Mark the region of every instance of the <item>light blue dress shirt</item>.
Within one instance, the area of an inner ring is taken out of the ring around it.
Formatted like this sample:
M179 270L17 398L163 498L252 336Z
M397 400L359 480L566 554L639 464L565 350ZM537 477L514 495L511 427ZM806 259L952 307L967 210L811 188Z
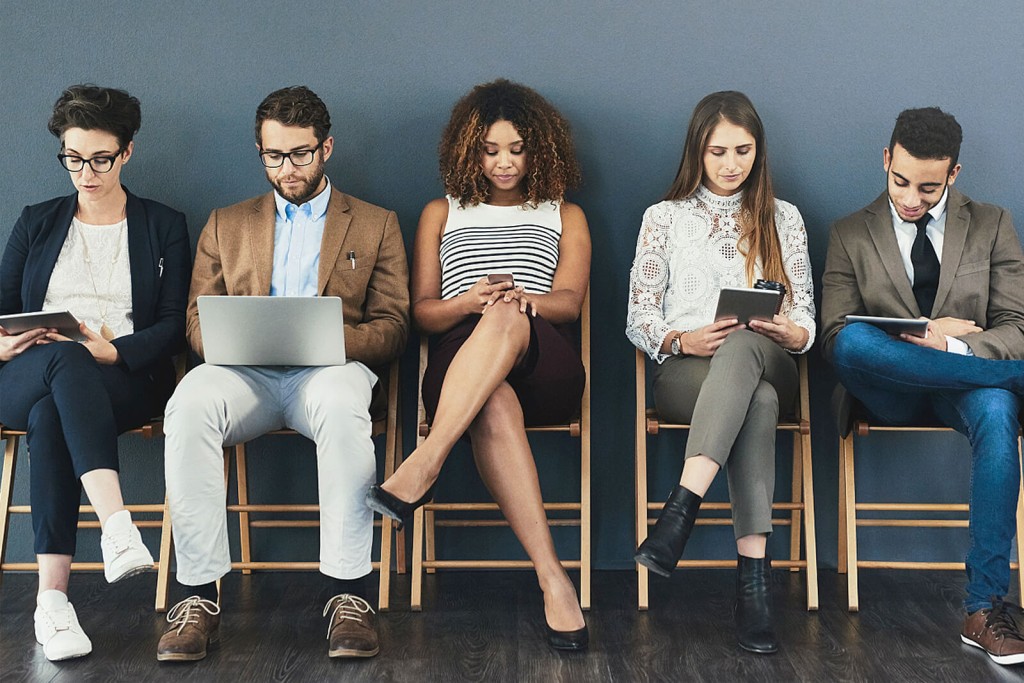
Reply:
M287 201L275 191L276 212L273 266L270 291L270 296L318 296L318 270L321 246L327 208L331 191L329 178L324 190L307 202L297 206Z

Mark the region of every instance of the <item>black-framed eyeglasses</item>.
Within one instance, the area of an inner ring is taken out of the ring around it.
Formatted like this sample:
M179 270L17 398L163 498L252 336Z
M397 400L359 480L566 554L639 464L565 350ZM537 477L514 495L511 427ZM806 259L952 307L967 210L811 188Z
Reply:
M324 143L321 142L311 149L298 150L289 152L269 151L260 151L259 154L262 164L268 168L276 168L281 167L286 159L290 160L293 166L300 167L309 165L313 162L316 153Z
M114 163L124 150L123 146L113 155L98 155L88 159L75 155L71 155L62 153L58 153L57 158L61 165L70 172L80 172L87 163L95 173L106 173L112 170Z

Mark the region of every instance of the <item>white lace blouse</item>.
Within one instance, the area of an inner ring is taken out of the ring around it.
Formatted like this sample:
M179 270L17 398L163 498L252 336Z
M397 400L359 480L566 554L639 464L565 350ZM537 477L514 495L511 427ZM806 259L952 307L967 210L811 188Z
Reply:
M722 198L701 186L693 196L684 200L664 201L648 208L644 215L631 271L626 334L632 343L660 363L670 356L659 352L666 336L673 330L688 332L712 323L719 292L723 287L749 287L745 270L745 256L736 248L741 232L739 223L742 193ZM809 349L815 338L815 310L806 232L800 212L792 204L776 199L775 219L782 250L783 264L791 285L781 312L810 333L801 354ZM761 263L756 263L755 278L762 277Z
M51 275L42 311L67 310L98 334L105 324L116 338L132 334L134 330L130 265L126 219L117 224L101 226L86 224L74 218Z

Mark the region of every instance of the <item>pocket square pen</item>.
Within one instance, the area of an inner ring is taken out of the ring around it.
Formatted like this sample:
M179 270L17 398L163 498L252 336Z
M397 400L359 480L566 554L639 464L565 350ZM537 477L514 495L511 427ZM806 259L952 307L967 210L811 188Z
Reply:
M158 262L158 277L162 277L163 272L164 268L164 259L165 258L161 257Z
M351 269L354 270L356 266L355 260L355 256L356 256L354 251L349 251L348 254L348 258L350 262L351 266Z

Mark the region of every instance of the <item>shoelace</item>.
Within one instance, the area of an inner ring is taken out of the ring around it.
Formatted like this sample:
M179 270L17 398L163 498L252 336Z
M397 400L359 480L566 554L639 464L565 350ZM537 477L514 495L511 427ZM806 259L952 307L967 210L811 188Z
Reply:
M333 612L328 624L327 636L329 640L332 626L338 621L348 620L361 621L364 613L376 613L366 600L352 594L341 594L330 599L325 606L322 616L326 616L333 606Z
M71 626L71 612L70 603L68 606L58 610L45 610L44 613L50 624L55 631L59 631L70 630Z
M195 624L199 622L199 610L201 609L212 616L220 614L220 606L198 596L191 596L175 605L167 615L166 619L173 626L177 623L177 634L180 635L183 629L190 624Z
M995 635L999 636L1008 637L1018 640L1024 640L1024 636L1022 636L1018 629L1015 621L1010 613L1009 606L999 598L991 597L992 607L987 616L985 624L987 628L991 629Z
M123 553L129 547L131 540L131 531L133 527L129 527L123 531L115 533L105 533L103 536L112 547L117 554Z

